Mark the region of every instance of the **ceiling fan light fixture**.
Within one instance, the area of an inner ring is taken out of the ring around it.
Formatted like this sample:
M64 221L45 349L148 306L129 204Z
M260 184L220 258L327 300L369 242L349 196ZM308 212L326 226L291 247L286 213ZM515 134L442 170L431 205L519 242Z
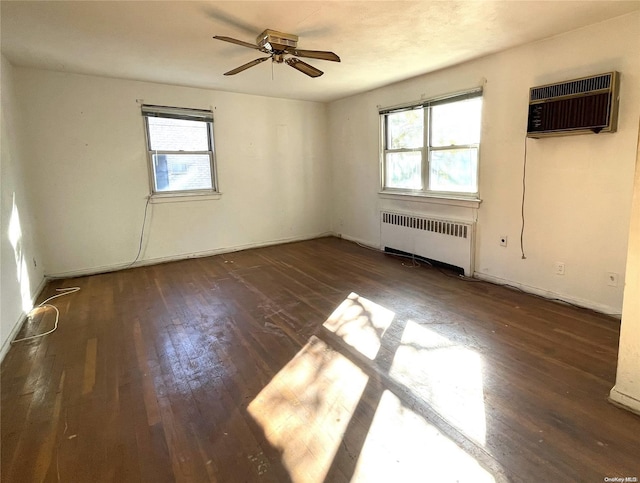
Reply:
M290 48L295 49L297 46L298 36L269 29L267 29L257 36L256 41L258 48L265 48L271 51L284 50Z

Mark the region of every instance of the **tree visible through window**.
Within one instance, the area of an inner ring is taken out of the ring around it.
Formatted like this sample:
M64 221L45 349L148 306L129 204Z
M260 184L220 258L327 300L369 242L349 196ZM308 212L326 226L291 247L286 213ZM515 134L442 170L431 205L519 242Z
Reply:
M156 193L216 191L212 124L213 120L211 112L186 109L155 106L143 106L143 113L147 134L147 141L149 156L152 192Z
M478 195L478 167L482 103L481 90L448 98L425 102L412 106L400 109L381 111L383 142L383 189L409 192L458 195L467 196Z

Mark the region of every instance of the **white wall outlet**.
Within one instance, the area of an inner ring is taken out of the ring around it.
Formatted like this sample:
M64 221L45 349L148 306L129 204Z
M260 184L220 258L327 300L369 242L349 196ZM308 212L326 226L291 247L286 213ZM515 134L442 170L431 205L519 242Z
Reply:
M618 286L618 282L619 274L618 274L614 272L608 272L607 275L607 285L609 286L616 287Z
M565 273L565 263L563 262L555 262L554 267L554 273L557 275L564 275Z
M499 240L500 246L505 247L507 247L508 242L508 238L506 235L502 235Z

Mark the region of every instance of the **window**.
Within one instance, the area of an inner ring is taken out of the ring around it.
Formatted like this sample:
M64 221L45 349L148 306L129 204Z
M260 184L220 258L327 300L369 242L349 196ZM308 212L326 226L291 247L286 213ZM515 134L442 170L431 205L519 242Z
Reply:
M411 106L380 111L382 130L382 177L384 190L427 195L431 194L444 196L448 195L472 197L478 195L478 167L481 119L482 91L478 90L441 99L426 101Z
M211 111L144 105L142 111L145 121L152 194L169 193L211 193L217 192L213 136L213 116Z

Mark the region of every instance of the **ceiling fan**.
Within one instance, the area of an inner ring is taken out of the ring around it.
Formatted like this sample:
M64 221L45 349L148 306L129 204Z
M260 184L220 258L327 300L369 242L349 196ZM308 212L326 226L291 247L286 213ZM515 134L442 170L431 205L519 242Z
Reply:
M235 75L249 68L259 64L269 59L276 63L284 63L305 74L313 78L321 76L323 72L315 67L297 58L298 57L308 58L340 62L339 56L332 52L326 51L305 50L297 49L298 36L280 32L273 30L267 29L256 38L256 44L253 44L232 38L223 36L213 36L214 39L225 41L260 51L270 56L256 59L240 66L225 73L224 75ZM289 55L293 57L284 58Z

